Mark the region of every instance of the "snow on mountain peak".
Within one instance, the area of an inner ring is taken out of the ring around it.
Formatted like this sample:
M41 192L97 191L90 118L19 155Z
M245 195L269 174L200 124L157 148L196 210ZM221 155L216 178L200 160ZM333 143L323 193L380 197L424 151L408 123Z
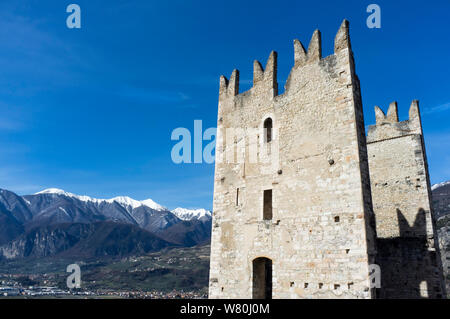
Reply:
M450 184L450 181L445 181L447 182L443 182L436 184L432 185L431 190L435 190L436 189Z
M35 195L44 194L50 194L61 195L78 199L82 201L89 201L99 203L105 200L92 198L88 196L81 196L68 192L65 191L61 189L55 188L49 188L42 191L35 193Z
M87 202L93 202L99 204L103 202L111 203L116 202L122 205L129 206L134 209L139 207L144 206L151 208L151 209L160 211L167 210L166 208L158 204L151 199L147 199L142 201L138 201L131 198L127 196L119 196L109 199L100 199L94 198L87 196L81 196L71 193L65 191L61 189L55 188L49 188L42 191L35 193L35 195L44 194L52 194L61 195L78 199L79 200Z
M194 219L203 220L208 220L210 219L212 215L210 211L203 209L191 209L181 208L179 207L171 211L174 214L179 218L183 220L190 220Z
M109 203L116 202L123 205L127 206L131 206L133 209L138 207L142 206L142 203L127 196L118 196L107 200L103 200Z
M158 204L151 199L148 199L141 201L142 204L155 210L167 210L166 208Z
M64 190L56 188L50 188L43 190L39 192L35 193L35 195L42 194L53 194L66 195L68 194L73 195L73 194L65 192Z
M106 203L113 203L115 202L121 205L129 207L133 209L143 206L145 206L158 211L164 211L168 209L155 202L151 199L148 199L140 201L133 199L127 196L119 196L109 199L100 199L94 198L87 196L82 196L67 192L61 189L55 188L49 188L35 194L35 195L44 194L51 194L60 195L77 199L86 202L93 202L97 204ZM200 208L201 209L188 209L179 207L171 211L173 214L182 220L186 220L186 221L195 219L202 221L207 221L211 219L212 215L210 211Z

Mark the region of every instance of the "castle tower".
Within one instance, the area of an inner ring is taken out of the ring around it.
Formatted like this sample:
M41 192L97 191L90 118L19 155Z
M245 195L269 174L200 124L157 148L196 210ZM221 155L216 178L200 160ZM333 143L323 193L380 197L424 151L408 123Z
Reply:
M307 51L298 40L294 41L294 64L282 94L278 95L276 51L271 53L264 69L258 61L254 62L253 87L248 91L239 94L239 72L234 70L229 80L222 76L220 80L216 153L209 293L209 298L374 298L368 274L375 257L375 223L372 208L364 124L359 83L355 70L349 35L348 22L344 20L335 38L334 54L322 59L320 31L314 32Z
M379 107L375 107L376 124L369 127L367 139L373 206L376 219L377 242L378 250L377 262L381 268L381 286L379 298L441 298L445 296L445 289L442 268L434 222L434 218L430 199L431 191L418 101L413 101L409 111L409 120L399 122L397 103L391 102L386 116Z

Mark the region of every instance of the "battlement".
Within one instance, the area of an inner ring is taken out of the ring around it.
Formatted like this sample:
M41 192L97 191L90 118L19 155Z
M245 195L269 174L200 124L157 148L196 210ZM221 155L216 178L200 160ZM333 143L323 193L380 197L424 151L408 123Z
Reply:
M376 124L369 126L367 137L367 143L372 143L385 140L416 134L422 135L422 130L419 106L419 100L413 100L410 107L409 114L409 119L404 121L399 122L397 102L391 102L386 115L379 106L375 106Z
M268 94L269 98L273 98L278 95L277 68L277 51L272 51L266 63L266 67L263 69L262 65L259 61L255 60L253 64L253 85L251 89L245 92L239 93L239 71L236 69L233 71L229 81L223 74L220 78L219 100L232 99L239 95L248 95L248 93L255 95ZM334 63L328 63L332 57L337 55L344 50L348 50L351 54L351 47L349 33L349 22L344 19L335 37L334 46L334 54L324 58L322 56L322 50L321 33L319 30L315 30L311 38L307 52L302 43L297 39L293 40L294 50L294 65L291 71L313 64L319 64L331 71L329 66ZM291 76L290 74L286 85L286 93L288 93L288 84Z

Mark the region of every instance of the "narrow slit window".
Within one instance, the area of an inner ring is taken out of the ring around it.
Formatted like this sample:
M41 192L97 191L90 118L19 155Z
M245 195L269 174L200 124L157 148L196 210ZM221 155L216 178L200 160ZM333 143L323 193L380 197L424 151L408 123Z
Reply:
M263 194L264 199L263 200L264 204L263 213L263 219L266 220L272 220L272 189L268 190L264 190L264 196Z
M271 142L272 138L272 129L273 125L272 120L271 118L267 118L264 122L265 141L266 142L268 143Z
M240 205L239 204L239 188L237 188L236 193L236 206Z

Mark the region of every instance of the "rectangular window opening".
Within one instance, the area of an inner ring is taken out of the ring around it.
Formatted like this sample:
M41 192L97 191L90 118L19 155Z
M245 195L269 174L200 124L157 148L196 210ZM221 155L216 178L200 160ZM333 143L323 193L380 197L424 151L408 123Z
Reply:
M266 220L272 220L272 189L268 190L264 190L263 200L264 204L263 213L263 219Z

